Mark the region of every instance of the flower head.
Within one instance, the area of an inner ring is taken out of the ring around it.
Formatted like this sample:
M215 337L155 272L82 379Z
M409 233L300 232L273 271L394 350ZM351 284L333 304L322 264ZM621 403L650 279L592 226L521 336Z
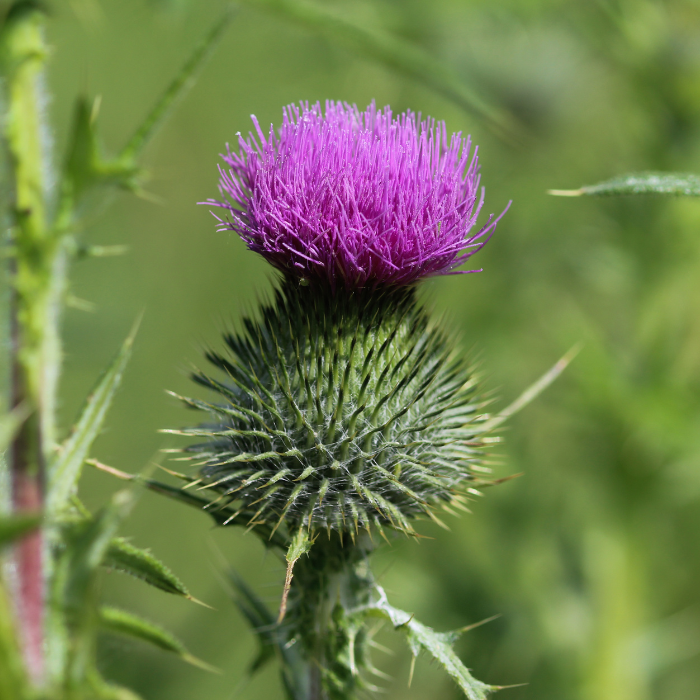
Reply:
M239 136L239 152L222 155L228 169L220 168L220 190L226 201L211 200L207 203L229 210L228 218L217 217L221 230L236 231L251 249L263 255L273 266L296 277L324 281L351 289L384 284L407 285L429 275L449 274L485 245L500 218L491 217L483 228L471 233L483 203L483 188L480 194L477 149L470 155L470 138L463 139L459 132L448 139L445 124L407 111L394 119L390 108L377 109L374 102L362 113L352 104L327 102L324 114L320 104L289 105L283 109L283 122L278 134L271 125L267 138L253 115L257 135Z

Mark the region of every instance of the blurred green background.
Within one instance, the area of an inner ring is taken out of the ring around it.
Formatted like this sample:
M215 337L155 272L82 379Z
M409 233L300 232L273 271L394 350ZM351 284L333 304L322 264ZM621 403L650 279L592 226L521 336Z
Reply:
M524 475L492 490L446 532L425 524L423 544L399 540L376 555L375 568L393 603L438 629L456 628L498 614L502 617L463 636L457 650L479 679L496 684L527 684L501 693L511 700L698 700L700 684L700 201L666 199L557 199L546 195L547 188L573 188L637 169L700 171L700 4L695 0L316 0L352 21L415 45L442 62L520 124L516 140L502 140L481 120L426 86L303 26L244 3L202 76L146 154L155 203L121 195L85 231L89 243L129 245L128 256L82 262L73 271L73 294L96 304L95 313L68 310L65 317L66 358L61 415L68 427L85 395L141 310L146 312L131 366L94 456L122 470L137 471L175 441L156 431L193 420L164 390L197 394L187 377L190 366L272 286L271 270L232 234L215 233L212 217L197 202L216 195L218 153L249 128L251 112L264 124L280 122L282 105L293 101L334 99L420 111L446 121L449 130L470 133L479 145L487 214L514 204L478 261L482 274L431 280L422 285L426 299L461 335L462 347L478 361L484 384L501 408L580 340L584 348L562 378L508 427L495 475ZM233 605L222 571L230 563L275 607L283 577L282 566L241 529L212 530L208 517L146 493L124 531L137 545L151 547L213 611L161 594L116 573L105 577L104 597L174 629L195 654L225 670L213 676L132 642L103 639L104 673L153 700L283 698L274 665L245 682L245 668L254 655L255 639ZM77 0L50 3L49 36L53 51L49 77L57 154L65 145L73 102L78 94L102 95L100 118L106 149L116 152L225 5L217 0L150 4L144 0ZM376 661L394 680L380 681L389 699L411 700L460 697L448 676L420 659L411 688L406 687L410 657L401 640L382 632L380 640L396 651ZM82 488L87 504L97 508L118 485L107 476L86 472Z

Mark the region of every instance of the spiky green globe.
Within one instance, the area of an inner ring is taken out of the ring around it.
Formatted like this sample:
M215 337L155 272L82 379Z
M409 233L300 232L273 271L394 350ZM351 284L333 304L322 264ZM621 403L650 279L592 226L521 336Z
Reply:
M288 278L281 284L273 303L263 306L259 319L245 318L243 333L225 335L226 354L208 353L207 358L221 371L215 378L198 372L194 380L217 393L216 403L186 398L188 404L210 413L210 422L179 432L206 439L189 447L204 485L220 493L215 506L235 511L230 520L242 513L249 525L265 525L274 530L284 521L290 530L323 528L354 534L360 528L390 526L412 534L410 520L424 513L434 518L435 507L461 503L460 487L474 478L483 458L485 420L473 375L464 361L454 354L448 335L429 320L412 287L349 291L302 285Z

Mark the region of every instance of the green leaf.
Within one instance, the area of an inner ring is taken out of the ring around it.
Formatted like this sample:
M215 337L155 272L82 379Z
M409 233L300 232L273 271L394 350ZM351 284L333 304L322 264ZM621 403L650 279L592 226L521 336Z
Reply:
M136 638L149 643L161 649L175 654L185 661L207 671L220 672L216 668L193 656L177 638L162 628L134 614L112 607L102 606L99 611L99 623L102 628L111 632Z
M148 551L133 546L122 538L115 538L111 542L103 561L103 566L135 577L165 592L185 597L191 600L195 600L186 587L173 573L169 568L155 557Z
M76 488L83 464L95 439L101 430L107 412L122 378L123 372L130 357L134 339L141 319L138 319L113 361L101 378L86 402L73 432L64 443L57 459L51 466L49 472L49 486L47 500L47 508L50 514L55 514L65 507Z
M41 515L17 515L5 517L0 516L0 548L20 538L38 527L41 521Z
M232 8L228 8L221 17L213 26L209 33L195 49L191 56L171 83L124 148L120 156L122 160L133 162L157 130L169 115L178 100L182 98L195 82L197 73L212 53L224 31L232 20L234 12Z
M388 603L385 592L381 588L377 587L380 596L378 602L363 609L364 613L369 616L380 617L389 620L396 630L405 633L412 654L415 659L421 651L427 652L454 680L469 700L486 700L489 693L498 690L499 686L491 686L475 679L456 654L451 646L455 638L453 633L439 633L415 620L412 615L393 607Z
M295 678L295 674L305 668L299 656L297 645L289 645L283 629L277 626L275 618L267 606L249 587L246 583L232 568L229 572L229 579L236 594L235 602L242 614L248 621L260 644L260 650L249 666L248 672L252 674L261 668L278 653L282 661L281 667L284 685L290 697L302 697L297 689L304 687L307 678Z
M473 88L469 86L447 66L414 45L392 36L365 27L340 17L325 7L301 0L246 0L248 4L266 9L343 44L362 58L370 58L385 66L419 82L450 100L466 111L479 117L494 131L502 137L513 139L519 129L512 115L492 105Z
M132 190L136 189L139 171L134 162L124 158L104 159L99 145L96 127L97 102L91 104L86 97L79 97L75 108L72 135L64 168L62 187L63 206L74 208L79 207L85 195L93 188L99 186L114 186Z
M620 176L594 185L584 186L576 190L549 190L548 193L557 196L567 196L571 197L584 196L613 196L657 194L662 195L687 196L695 197L700 196L700 175L684 173L641 172Z
M132 509L135 498L132 489L125 489L114 494L109 504L98 513L70 542L64 553L64 576L56 577L65 581L62 597L63 606L77 619L82 616L89 600L89 590L94 580L99 566L102 565L120 524Z

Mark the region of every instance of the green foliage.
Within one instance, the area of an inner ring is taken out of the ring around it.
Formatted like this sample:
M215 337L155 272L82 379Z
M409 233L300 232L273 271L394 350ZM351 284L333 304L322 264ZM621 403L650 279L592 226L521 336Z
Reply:
M135 547L122 538L114 538L111 542L102 564L112 570L128 574L162 591L187 598L193 599L189 591L182 581L163 563L146 550Z
M139 321L134 326L117 354L98 382L85 404L71 434L62 446L55 462L49 469L49 485L47 503L47 509L53 516L68 505L70 497L75 493L83 464L95 439L99 434L130 357L133 344L138 329Z
M27 511L23 496L12 504L19 514L0 520L0 547L43 525L41 536L33 539L33 551L17 548L14 589L19 592L19 632L12 624L10 606L0 580L0 698L34 699L40 685L42 695L57 700L129 700L136 695L105 682L97 672L96 635L100 624L145 638L195 664L204 665L167 633L126 613L99 609L99 578L104 567L129 573L158 589L194 600L183 583L155 557L115 536L135 499L134 488L117 493L94 518L78 500L76 494L83 463L101 429L131 353L137 323L87 400L74 428L63 444L56 450L55 410L61 361L59 321L66 294L69 261L88 255L111 254L115 249L77 244L73 234L87 209L114 189L139 190L140 172L136 159L178 99L184 94L229 20L220 21L186 64L117 159L106 159L102 153L96 128L97 106L79 98L63 168L58 203L53 202L48 131L45 121L44 66L47 55L44 40L45 17L38 3L19 1L1 14L0 55L3 150L9 154L9 221L11 239L7 257L11 260L10 359L13 410L0 422L0 451L11 445L8 475L18 493L45 494L47 517L42 524L38 515ZM17 639L25 641L24 654L32 678L28 680ZM48 595L45 602L38 580L42 578Z
M179 640L162 628L134 614L115 608L103 605L99 610L99 624L104 630L138 639L148 643L160 649L176 654L184 661L208 671L215 671L216 669L193 656Z
M413 615L394 608L388 602L383 590L377 586L378 600L363 611L369 616L377 616L389 620L396 630L404 633L414 659L422 652L429 654L454 680L469 700L485 700L491 692L500 689L495 686L490 686L475 679L453 650L453 645L460 633L438 633L414 619Z
M558 196L615 196L656 194L661 195L688 196L695 197L700 196L700 176L688 173L641 172L621 176L593 185L584 186L577 190L550 190L549 193Z

